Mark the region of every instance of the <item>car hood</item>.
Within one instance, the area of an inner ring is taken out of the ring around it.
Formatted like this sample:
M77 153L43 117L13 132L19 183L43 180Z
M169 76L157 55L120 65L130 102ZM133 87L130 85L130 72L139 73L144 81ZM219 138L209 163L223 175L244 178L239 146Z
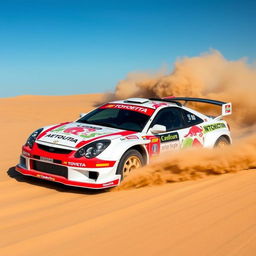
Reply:
M90 142L99 138L103 138L113 136L118 137L131 134L132 132L122 130L118 129L105 127L96 125L84 124L75 122L71 122L73 123L64 124L57 126L55 126L45 131L38 137L37 142L43 142L50 143L63 146L75 148L80 147Z

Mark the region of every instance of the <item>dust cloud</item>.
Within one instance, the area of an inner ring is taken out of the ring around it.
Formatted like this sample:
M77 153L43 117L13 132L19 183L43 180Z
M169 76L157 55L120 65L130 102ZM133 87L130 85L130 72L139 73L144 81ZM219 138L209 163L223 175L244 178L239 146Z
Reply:
M188 180L199 178L207 175L227 173L252 168L256 166L256 137L255 133L256 125L256 67L247 63L246 59L231 61L225 59L217 50L213 50L200 56L190 58L186 57L178 60L175 64L174 69L169 75L159 75L154 76L150 75L129 74L126 79L119 82L112 96L116 99L121 99L129 97L156 97L177 96L200 97L230 102L233 104L233 113L230 117L226 118L230 125L233 133L234 145L221 149L203 149L195 148L172 153L167 156L163 155L149 165L136 171L123 181L121 185L118 189L134 188L151 185L157 185L172 182ZM208 106L194 105L192 106L204 112L215 111Z
M247 169L254 169L256 166L256 135L252 135L234 142L233 145L222 148L211 149L201 148L193 148L170 154L161 156L149 165L137 170L129 175L115 190L120 190L132 188L138 188L146 186L159 185L171 182L177 182L196 179L211 175L215 175L236 172Z

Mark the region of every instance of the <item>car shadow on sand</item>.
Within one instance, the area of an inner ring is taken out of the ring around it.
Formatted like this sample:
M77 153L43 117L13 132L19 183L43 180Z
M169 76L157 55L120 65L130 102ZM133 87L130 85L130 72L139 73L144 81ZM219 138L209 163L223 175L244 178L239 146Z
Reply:
M16 171L14 166L8 169L7 173L9 177L14 179L18 182L24 182L29 184L27 185L31 185L43 187L55 190L59 192L68 193L84 194L91 195L95 195L108 192L110 191L110 189L106 189L98 190L83 188L69 186L63 185L63 184L35 178L31 176L27 176L23 175Z

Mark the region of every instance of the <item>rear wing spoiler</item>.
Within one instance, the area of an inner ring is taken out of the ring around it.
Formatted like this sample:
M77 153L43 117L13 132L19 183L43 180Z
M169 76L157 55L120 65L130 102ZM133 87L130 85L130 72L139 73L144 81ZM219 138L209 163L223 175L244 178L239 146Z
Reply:
M170 97L161 98L157 99L152 99L155 100L162 101L166 102L175 103L178 105L179 101L183 101L185 102L184 105L185 106L187 102L194 102L205 103L214 105L221 106L222 110L222 114L214 119L220 119L224 116L231 115L232 113L232 103L228 102L228 103L226 102L214 100L201 98L180 97L172 97L172 96Z

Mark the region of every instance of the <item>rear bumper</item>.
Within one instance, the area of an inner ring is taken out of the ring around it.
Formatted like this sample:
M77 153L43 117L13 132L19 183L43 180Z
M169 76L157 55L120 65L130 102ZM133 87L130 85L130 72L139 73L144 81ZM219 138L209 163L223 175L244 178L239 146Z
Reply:
M83 182L75 181L70 180L64 177L59 176L52 174L41 172L31 169L29 170L24 168L19 165L17 165L15 169L20 173L24 175L29 176L35 177L41 179L47 180L59 183L70 186L87 188L96 189L102 189L116 186L119 184L120 180L121 179L115 179L115 180L104 183L98 184L100 183L87 183Z

